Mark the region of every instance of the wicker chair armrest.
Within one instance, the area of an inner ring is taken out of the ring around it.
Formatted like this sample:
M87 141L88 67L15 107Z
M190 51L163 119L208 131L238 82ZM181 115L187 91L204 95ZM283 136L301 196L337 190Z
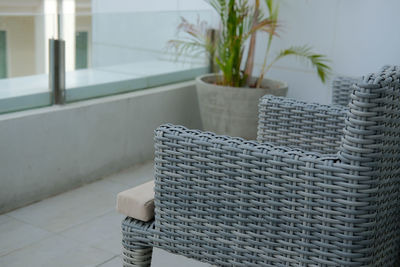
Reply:
M278 97L267 95L260 99L259 107L258 142L271 142L277 145L281 145L325 154L330 154L337 153L341 142L341 138L343 134L344 121L347 110L347 107L337 106L323 105L315 103L309 103L288 98Z
M336 76L332 81L332 104L338 105L347 106L350 100L350 95L352 88L351 90L352 85L357 83L361 81L361 77L340 76Z
M326 262L323 257L327 257L336 265L346 264L357 257L362 258L374 248L369 246L373 224L370 219L373 209L370 185L365 181L354 191L354 185L360 178L353 174L357 167L348 168L342 164L336 155L327 156L302 150L276 146L270 143L260 143L194 130L189 130L181 126L163 125L156 130L155 139L155 244L167 251L225 267L239 260L243 266L258 266L267 263L271 265L287 260L307 265ZM354 235L360 236L359 240L354 240Z

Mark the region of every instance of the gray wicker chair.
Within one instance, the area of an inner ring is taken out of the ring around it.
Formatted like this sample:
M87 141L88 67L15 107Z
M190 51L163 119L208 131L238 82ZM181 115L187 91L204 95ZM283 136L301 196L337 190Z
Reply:
M352 89L353 85L361 82L361 78L359 77L343 76L337 76L333 79L332 84L332 104L337 105L347 106L350 100L350 96ZM383 72L387 69L393 67L389 65L384 65L381 69L380 71Z
M378 73L369 75L352 88L349 107L310 104L284 98L265 96L260 101L259 142L217 135L172 125L163 125L155 131L155 220L146 223L127 217L122 224L125 266L149 265L151 258L151 248L155 246L171 252L220 266L400 266L397 260L400 242L400 180L400 67L389 67Z
M352 85L360 82L361 78L352 77L348 76L338 76L333 79L332 84L332 104L338 105L347 106L350 100L350 96Z

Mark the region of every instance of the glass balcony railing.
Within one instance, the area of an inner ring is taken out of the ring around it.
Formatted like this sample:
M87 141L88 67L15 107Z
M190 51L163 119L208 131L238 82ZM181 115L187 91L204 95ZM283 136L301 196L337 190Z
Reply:
M206 11L175 11L124 13L100 13L96 14L88 13L53 15L12 16L0 15L0 29L7 29L0 31L0 113L51 105L52 90L49 86L49 52L49 39L58 37L58 31L65 42L65 103L103 96L133 91L192 79L201 74L208 72L208 62L205 55L177 57L174 50L168 48L168 41L177 38L178 33L177 29L182 17L193 23L200 21L213 21L213 12Z
M10 14L10 15L0 15L0 113L30 108L46 106L51 104L48 75L48 38L55 38L56 30L56 15L20 15Z

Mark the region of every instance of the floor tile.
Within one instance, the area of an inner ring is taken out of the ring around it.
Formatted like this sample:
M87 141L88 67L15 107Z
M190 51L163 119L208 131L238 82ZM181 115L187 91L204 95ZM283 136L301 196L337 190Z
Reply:
M0 224L4 223L12 219L10 218L12 217L10 217L6 215L0 215Z
M89 187L87 189L95 193L101 192L103 195L103 197L108 198L111 203L109 204L115 204L116 199L116 195L120 192L127 189L127 188L131 188L127 185L124 185L116 182L108 178L104 178L106 179L103 179L88 185L85 187Z
M201 267L211 267L212 265L195 260L179 255L173 254L162 249L157 248L153 248L153 253L151 267L171 267L180 266Z
M120 214L115 211L113 211L106 214L95 219L67 230L61 233L61 235L73 240L78 241L91 246L105 250L116 255L121 255L121 242L122 238L121 231L121 222L124 216Z
M122 265L122 258L120 257L115 257L110 260L102 264L98 265L98 267L121 267Z
M56 235L54 236L5 256L0 258L0 266L5 267L12 267L41 266L45 267L50 266L64 267L79 266L97 266L113 256L112 254L92 247L83 245L60 236Z
M116 196L120 192L153 179L153 162L148 162L133 167L99 181L92 183L71 191L67 192L0 216L0 266L10 266L14 267L23 266L55 266L59 267L68 266L121 266L121 223L124 216L116 212Z
M129 188L136 186L154 179L154 165L153 161L150 161L143 164L137 165L136 165L128 169L124 170L109 177L110 181L111 181L125 185L129 185Z
M51 198L42 201L7 214L10 216L52 232L59 232L97 217L115 209L116 203L116 197L117 193L126 189L128 187L112 182L103 180Z
M10 217L4 215L0 217L0 257L15 250L22 248L49 236L51 233L44 230L25 223L19 221Z

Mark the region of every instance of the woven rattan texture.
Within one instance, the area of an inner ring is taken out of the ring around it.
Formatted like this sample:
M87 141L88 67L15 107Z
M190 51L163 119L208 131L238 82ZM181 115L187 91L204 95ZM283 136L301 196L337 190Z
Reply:
M308 103L287 98L267 95L260 99L259 108L258 142L271 142L275 144L287 146L294 148L297 147L305 150L327 154L337 153L339 148L344 126L344 118L347 111L347 107L337 106L332 106Z
M370 204L374 206L373 211L369 216L373 217L375 222L374 235L374 264L378 266L391 266L392 260L398 257L400 242L400 189L400 110L400 67L385 66L381 72L364 77L363 81L357 85L353 85L353 91L349 105L349 112L345 122L344 136L339 156L342 162L351 165L353 169L351 176L358 176L358 185L364 187L363 191L370 193L370 197L375 200ZM398 262L395 266L400 266Z
M163 125L156 130L155 141L156 158L155 195L155 221L147 224L130 219L125 220L124 246L134 251L136 247L156 246L169 251L220 266L399 266L398 257L400 241L400 180L400 132L400 68L388 67L383 71L367 76L353 88L342 132L342 139L336 156L294 149L269 143L259 143L187 129L181 126ZM325 105L315 109L331 109Z
M358 84L361 80L361 78L350 77L346 76L338 76L333 79L332 84L332 103L336 105L338 105L347 106L350 100L350 96L353 84Z
M152 252L151 237L154 233L153 228L154 230L154 221L148 222L142 222L132 218L126 217L122 222L122 240L123 252L122 250L123 265L124 267L143 266L150 266L152 257Z

